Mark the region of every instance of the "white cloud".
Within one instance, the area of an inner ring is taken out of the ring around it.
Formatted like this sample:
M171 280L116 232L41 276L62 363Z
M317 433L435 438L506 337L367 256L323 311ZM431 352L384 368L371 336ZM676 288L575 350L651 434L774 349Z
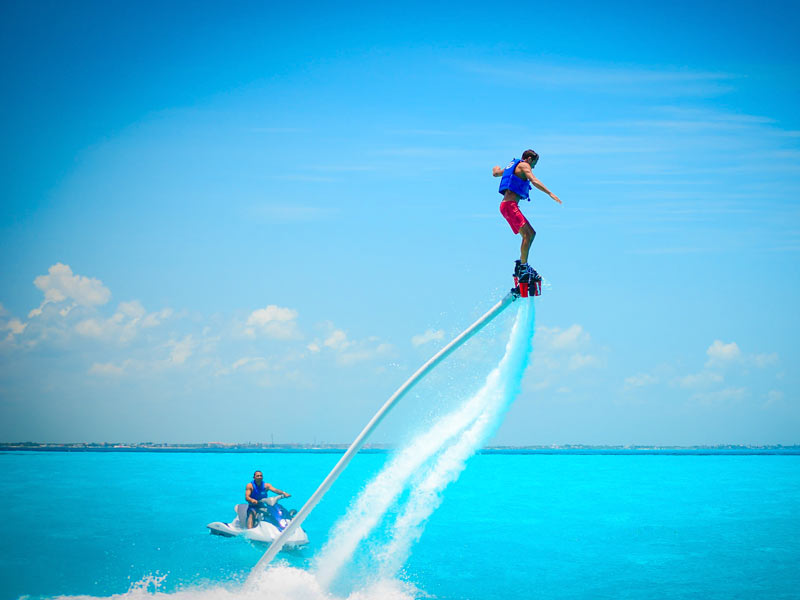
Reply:
M538 329L536 333L535 348L538 344L543 350L565 350L576 349L587 344L590 339L590 335L578 324L574 324L565 330L558 327L549 327L543 326Z
M96 339L110 340L115 339L122 343L127 343L136 337L141 328L151 328L157 326L165 319L172 315L172 310L167 308L157 312L148 314L139 301L121 302L113 316L107 319L97 318L92 317L78 322L75 326L75 330L79 335Z
M725 343L720 340L715 340L707 350L708 360L705 367L722 367L733 364L742 364L748 366L754 366L758 368L763 368L777 363L779 358L777 353L766 353L747 355L743 354L740 348L735 342Z
M527 388L533 391L539 392L549 388L553 385L553 381L546 377L542 378L538 378L534 379L528 384Z
M262 357L244 357L233 363L232 368L234 370L239 370L239 369L250 372L254 372L266 370L269 365L266 359Z
M106 330L101 322L96 319L86 319L86 320L79 322L75 327L76 332L86 337L98 338L103 338L106 334Z
M778 362L778 353L771 353L769 354L756 354L749 358L749 362L752 362L756 367L761 368L774 364Z
M746 367L754 366L762 369L778 362L778 353L748 355L743 353L737 343L715 340L706 350L707 360L699 371L679 376L674 365L663 365L652 374L642 373L625 379L624 389L629 390L657 384L666 384L694 392L690 397L703 403L718 403L729 400L744 398L748 393L746 386L734 387L734 384L743 384L748 381L755 386L754 373Z
M775 405L780 403L784 398L784 393L779 390L770 390L767 394L767 399L762 408L769 408Z
M192 353L196 345L192 335L187 335L181 341L170 340L166 345L172 348L169 359L169 362L174 365L183 365Z
M300 337L296 321L298 314L296 310L275 305L269 305L264 308L253 311L248 318L246 324L245 335L252 337L261 334L273 339L288 340Z
M324 346L338 351L342 351L353 345L353 342L349 341L345 332L342 330L336 329L323 342Z
M727 388L720 390L705 392L699 392L693 395L691 399L699 402L703 404L716 405L743 400L748 395L748 390L742 386L737 388Z
M775 400L773 401L781 400L784 398L784 394L782 391L778 390L771 390L768 392L768 396L769 400Z
M676 378L676 382L680 387L693 389L694 388L700 388L709 387L723 381L723 376L717 372L707 371L702 371L698 373Z
M48 275L39 275L34 279L34 283L44 294L44 298L39 307L30 311L29 318L41 315L43 307L49 303L58 303L72 299L73 305L84 306L98 306L107 303L111 296L110 290L104 286L100 280L74 274L69 266L61 263L57 263L49 268ZM70 311L72 307L67 307L61 311L63 317Z
M568 369L575 370L587 367L599 366L600 362L599 358L595 356L587 354L576 353L570 357Z
M133 301L121 302L118 307L117 312L132 319L138 319L144 316L146 312L144 308L139 301L135 300Z
M660 381L658 377L650 374L642 373L624 379L625 389L630 389L643 387L657 384Z
M411 341L414 346L418 346L434 341L441 341L444 337L444 330L437 330L429 329L422 334L414 335L411 339Z
M25 329L27 327L27 323L22 323L18 318L13 318L7 323L6 327L15 335L21 334Z
M390 344L381 342L379 338L372 336L362 340L351 340L345 331L336 327L330 321L324 325L330 330L324 340L316 339L306 346L309 351L317 353L327 350L333 353L338 364L348 366L373 359L391 352L392 348Z
M506 69L498 69L497 65L474 61L455 61L453 66L483 76L489 76L494 79L507 75L511 76L518 87L572 88L611 94L631 94L668 96L673 95L705 96L725 93L731 89L729 82L738 76L732 74L717 72L619 66L615 65L570 65L534 60L527 63L528 68L522 67L523 74Z
M115 365L112 363L93 363L91 367L89 368L88 373L92 375L107 376L119 376L124 374L124 367Z
M28 324L21 321L17 318L12 318L7 321L0 321L0 330L8 330L8 333L4 341L9 341L13 340L14 336L22 334L26 329ZM2 305L0 305L0 309L2 309ZM0 313L3 314L4 311Z
M146 315L141 322L141 326L144 328L150 328L155 327L161 324L161 322L171 317L173 313L172 309L166 308L160 311Z
M719 340L715 340L707 350L706 354L710 357L706 364L708 366L717 366L726 364L741 358L741 352L737 344L733 342L726 344Z
M536 382L527 383L526 388L535 391L551 389L557 392L561 389L577 390L586 385L594 385L596 373L581 376L580 372L590 368L602 367L606 362L607 349L593 345L590 334L577 322L566 328L542 326L537 327L533 344L534 353L531 365L531 380Z
M379 343L377 338L370 338L362 343L356 348L341 353L338 357L338 362L343 365L347 366L376 358L380 356L388 354L393 347L387 343Z

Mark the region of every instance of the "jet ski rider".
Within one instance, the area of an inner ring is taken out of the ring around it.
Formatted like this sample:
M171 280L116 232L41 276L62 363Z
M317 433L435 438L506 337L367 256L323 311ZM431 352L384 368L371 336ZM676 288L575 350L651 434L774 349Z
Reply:
M254 472L253 479L246 487L245 498L248 504L247 517L247 528L250 529L254 527L257 522L257 513L260 501L267 498L268 492L270 491L285 498L290 497L290 494L280 490L270 484L263 481L263 473L258 470Z

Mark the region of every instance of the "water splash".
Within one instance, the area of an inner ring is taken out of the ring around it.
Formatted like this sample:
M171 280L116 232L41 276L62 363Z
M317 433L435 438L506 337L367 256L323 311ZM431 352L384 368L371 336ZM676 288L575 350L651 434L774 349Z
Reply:
M497 367L490 373L481 389L454 411L438 420L431 428L412 439L363 490L345 516L335 526L329 539L314 562L318 581L327 587L333 582L342 568L350 559L360 543L371 533L414 480L416 481L391 529L388 542L377 554L382 578L394 576L404 563L414 542L421 536L426 521L441 502L441 494L447 485L458 478L467 461L495 431L507 409L519 392L520 384L529 360L534 330L535 312L532 302L520 302L515 322L503 357Z
M336 596L325 590L312 573L304 570L287 566L281 563L272 565L257 576L253 585L242 586L224 585L206 585L188 587L176 591L164 592L159 589L164 577L157 577L157 585L152 576L146 577L132 586L126 593L103 597L85 595L69 596L57 596L55 600L263 600L267 597L271 600L414 600L426 595L407 583L394 579L381 579L346 596Z

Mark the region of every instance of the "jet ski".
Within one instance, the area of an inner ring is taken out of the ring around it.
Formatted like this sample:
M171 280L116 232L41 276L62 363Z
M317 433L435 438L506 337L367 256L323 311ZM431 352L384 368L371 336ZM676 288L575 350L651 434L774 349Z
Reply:
M247 529L247 510L249 505L245 503L238 504L234 507L237 517L230 523L215 522L209 523L207 527L211 534L227 537L235 537L242 536L253 541L269 543L273 542L289 524L296 513L295 509L290 511L278 503L280 496L261 499L256 515L256 520L253 528ZM284 545L289 548L298 547L308 543L308 538L302 527L297 527Z

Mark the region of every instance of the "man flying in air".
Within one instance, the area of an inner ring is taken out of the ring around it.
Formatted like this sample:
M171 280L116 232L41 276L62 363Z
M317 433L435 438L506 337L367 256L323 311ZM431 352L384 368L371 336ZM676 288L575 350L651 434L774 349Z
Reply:
M522 236L520 259L516 261L515 276L523 281L539 278L538 273L528 265L528 257L530 248L536 233L519 208L520 199L529 199L529 193L532 185L547 194L555 201L561 205L561 200L555 195L539 180L533 175L532 170L538 162L539 156L535 151L528 149L523 152L522 159L513 159L504 169L498 166L493 167L492 172L494 177L501 177L499 192L504 196L500 204L500 211L511 227L513 232Z

